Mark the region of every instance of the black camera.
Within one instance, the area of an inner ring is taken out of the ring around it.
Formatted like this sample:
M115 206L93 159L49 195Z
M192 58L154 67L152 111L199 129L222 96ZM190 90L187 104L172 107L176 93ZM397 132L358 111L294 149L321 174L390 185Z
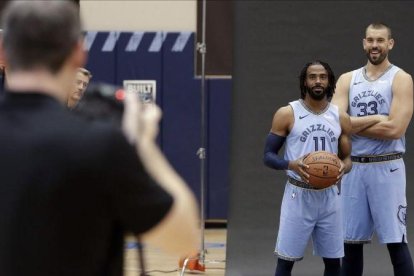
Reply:
M104 83L90 83L87 88L83 96L77 105L73 108L73 112L91 121L102 121L111 123L118 127L121 126L124 107L123 101L125 97L125 92L123 88Z

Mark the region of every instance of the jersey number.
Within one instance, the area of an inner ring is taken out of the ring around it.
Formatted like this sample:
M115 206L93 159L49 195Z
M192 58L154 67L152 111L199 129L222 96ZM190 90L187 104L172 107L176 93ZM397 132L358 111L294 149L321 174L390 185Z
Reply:
M323 150L324 152L325 148L325 137L313 137L313 138L315 145L315 151L318 151L319 149L319 141L319 139L321 144L321 148L320 150Z
M378 114L377 106L377 102L373 101L372 101L367 104L368 103L359 103L358 102L357 107L360 108L360 113L357 114L358 117L370 115L373 115Z

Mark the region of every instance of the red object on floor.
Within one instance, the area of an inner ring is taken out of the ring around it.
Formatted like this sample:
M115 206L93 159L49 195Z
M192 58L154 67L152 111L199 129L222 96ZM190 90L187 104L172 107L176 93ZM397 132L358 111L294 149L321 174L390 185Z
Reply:
M200 264L199 259L200 258L190 258L187 263L186 268L192 271L195 270L204 272L205 270L205 265ZM186 259L180 259L179 262L179 267L180 269L183 268L185 260Z

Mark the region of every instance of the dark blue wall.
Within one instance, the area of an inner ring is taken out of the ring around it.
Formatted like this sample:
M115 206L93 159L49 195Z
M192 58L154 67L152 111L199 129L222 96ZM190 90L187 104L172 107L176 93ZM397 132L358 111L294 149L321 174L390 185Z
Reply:
M89 52L89 59L86 66L93 74L93 81L102 81L121 86L124 79L146 80L157 80L157 102L163 111L163 119L161 123L159 142L163 151L175 168L184 178L198 197L200 196L200 161L196 153L200 146L201 95L200 80L194 76L195 33L188 32L87 32L85 47ZM207 174L206 207L206 219L227 219L229 175L229 146L231 79L207 79L206 88L208 107Z

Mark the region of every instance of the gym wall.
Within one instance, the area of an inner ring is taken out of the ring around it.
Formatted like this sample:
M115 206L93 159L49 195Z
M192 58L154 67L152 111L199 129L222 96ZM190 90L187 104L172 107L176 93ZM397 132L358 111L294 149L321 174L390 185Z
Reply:
M396 43L390 54L391 61L413 75L414 71L414 62L412 50L414 39L412 32L414 3L402 1L235 1L235 24L233 77L234 83L232 102L230 174L231 178L226 275L233 276L245 275L250 276L273 275L276 264L276 258L273 253L278 229L280 206L286 179L284 172L272 170L264 166L262 160L265 139L270 129L273 115L277 109L300 97L298 76L305 63L317 59L324 60L330 64L336 75L364 66L366 60L362 47L365 27L373 21L383 21L391 26ZM414 170L413 123L407 131L407 153L404 158L406 163L407 175L409 247L414 253L414 224L412 212L414 201ZM385 246L375 244L365 246L365 276L393 275L389 257ZM323 275L323 264L320 258L314 257L309 248L303 261L297 263L293 270L293 275Z
M92 72L94 82L105 82L117 85L122 85L123 80L157 80L157 103L163 111L163 118L160 129L159 142L162 149L171 163L193 190L197 197L200 197L200 160L196 154L201 142L200 126L201 114L200 79L195 73L196 17L196 1L86 1L80 1L80 10L86 32L85 48L90 52L86 68ZM207 105L208 115L207 120L208 130L206 195L206 218L210 220L227 220L229 174L229 147L231 78L209 78L206 83Z
M196 0L177 0L171 1L167 0L147 1L130 1L114 0L110 1L90 0L80 0L80 10L84 25L86 30L92 30L135 31L190 31L194 32L196 29Z

